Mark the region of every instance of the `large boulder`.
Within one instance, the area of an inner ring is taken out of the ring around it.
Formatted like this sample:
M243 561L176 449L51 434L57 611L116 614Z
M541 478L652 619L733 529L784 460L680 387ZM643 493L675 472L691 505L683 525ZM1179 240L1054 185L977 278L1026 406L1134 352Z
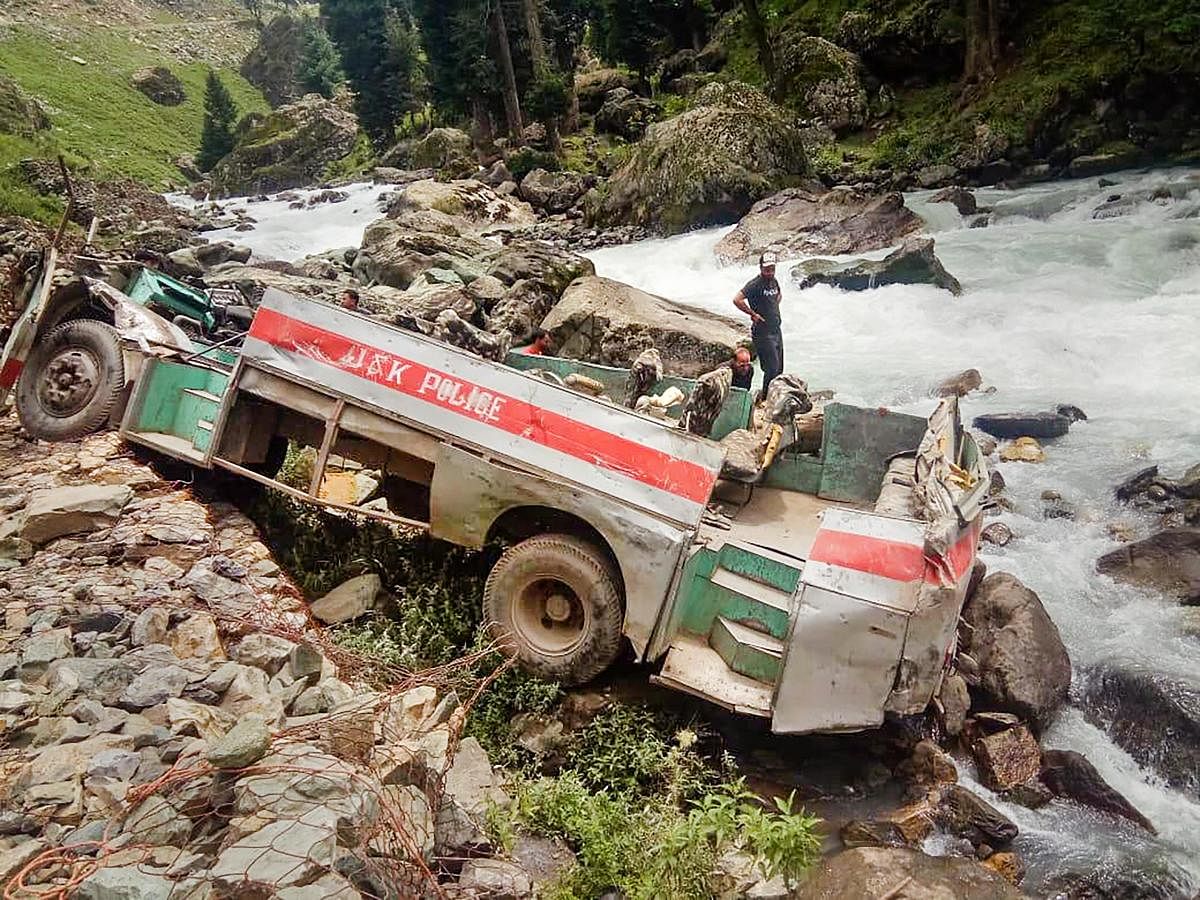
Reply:
M932 238L917 237L906 239L902 245L882 260L856 260L848 262L820 259L806 260L792 270L792 274L802 290L820 284L831 285L845 290L860 291L895 284L929 284L945 289L957 296L963 291L958 280L948 273L934 253L934 242Z
M906 206L900 193L872 195L845 188L827 191L816 186L785 190L757 202L733 230L715 246L718 257L727 262L749 262L768 249L786 257L817 254L843 255L881 249L894 245L906 236L922 228L921 219Z
M131 78L134 88L144 94L154 103L165 106L178 106L186 100L186 94L183 84L177 76L167 68L162 66L139 68Z
M94 531L113 526L132 497L134 491L126 485L101 485L97 484L54 488L34 491L24 509L11 519L0 522L0 539L16 537L35 545L40 545L62 536Z
M815 119L838 134L861 129L867 122L869 110L868 97L863 81L864 69L857 55L823 38L795 33L777 41L778 52L776 75L781 92L787 103L809 119Z
M1184 527L1164 530L1146 539L1122 546L1100 557L1097 563L1097 570L1118 580L1148 587L1161 591L1189 604L1200 604L1200 528Z
M620 88L632 91L636 86L636 80L630 75L616 69L601 68L577 75L575 79L575 92L581 111L590 114L594 114L599 111L611 91Z
M1140 666L1118 664L1098 667L1085 672L1083 677L1082 704L1088 718L1106 731L1111 739L1140 763L1157 771L1171 786L1186 792L1195 798L1200 798L1200 690L1194 681L1160 673Z
M800 900L860 900L864 897L898 896L942 900L1017 900L1024 895L1002 876L971 859L950 857L932 857L913 850L899 848L861 847L844 851L826 859L811 873L792 896Z
M662 298L612 280L593 276L579 279L568 288L560 301L542 323L542 328L551 333L558 355L620 367L629 367L641 352L651 346L659 350L668 374L697 377L729 359L738 343L745 337L744 329L736 321Z
M240 136L236 148L215 166L210 176L214 196L269 193L312 185L321 181L328 166L352 152L357 140L358 126L355 115L336 102L311 93L300 100L279 108L248 127Z
M12 134L27 137L50 128L51 123L45 111L39 103L25 94L18 84L0 71L0 134Z
M411 146L408 155L408 163L410 167L418 169L432 169L439 170L452 167L463 167L473 165L471 137L459 129L442 127L433 129L423 138Z
M529 204L509 196L503 196L482 182L472 179L442 182L431 179L425 179L403 186L388 206L388 216L392 218L402 217L406 213L417 213L431 211L452 217L454 225L464 231L481 231L525 227L535 223L538 218Z
M695 226L722 224L738 220L757 200L799 182L809 171L798 121L792 113L770 102L761 92L740 83L713 83L700 90L694 108L674 118L651 125L628 162L612 176L593 209L593 218L602 225L638 224L670 234Z
M425 272L437 268L468 274L483 274L481 266L473 261L495 249L494 245L479 238L438 231L410 228L398 221L388 218L371 223L364 232L361 248L354 261L353 270L356 277L365 283L375 283L406 290Z
M1153 824L1122 795L1108 784L1090 762L1076 751L1064 750L1048 750L1043 753L1040 771L1040 779L1054 794L1134 822L1153 834L1158 833Z
M564 213L576 205L585 192L592 186L595 180L573 172L550 172L544 169L535 169L525 176L520 185L520 196L534 207L542 209L551 214Z
M345 285L323 278L314 278L301 275L290 266L278 266L268 263L257 265L225 265L204 275L207 286L235 288L251 303L256 304L261 298L267 287L274 287L287 293L336 304Z
M979 693L986 706L1018 715L1038 728L1045 726L1067 697L1071 679L1070 659L1057 628L1046 612L1037 594L1010 574L996 573L985 578L964 606L963 617L968 626L962 648L979 664Z
M245 58L240 68L241 75L252 84L259 88L272 107L294 102L303 95L299 71L305 48L304 22L298 17L284 13L273 18L260 33L258 41Z

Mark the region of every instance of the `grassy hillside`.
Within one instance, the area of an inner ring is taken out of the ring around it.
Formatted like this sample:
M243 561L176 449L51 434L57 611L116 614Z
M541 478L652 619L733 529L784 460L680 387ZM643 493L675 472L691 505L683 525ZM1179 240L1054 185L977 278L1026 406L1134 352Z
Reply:
M204 82L210 65L215 65L242 113L268 109L263 96L236 72L236 62L254 37L252 28L234 17L234 9L214 2L205 8L205 13L224 12L220 19L188 21L148 5L141 19L115 27L103 20L104 3L91 7L100 18L64 13L62 20L4 21L0 13L0 71L15 80L25 93L39 101L49 115L53 127L32 137L0 133L0 214L20 214L43 220L54 217L58 199L37 197L17 177L12 166L21 158L65 153L70 163L95 178L132 177L156 189L183 183L175 159L198 149L203 113ZM130 78L140 67L165 65L183 81L188 99L176 108L157 105L133 87Z

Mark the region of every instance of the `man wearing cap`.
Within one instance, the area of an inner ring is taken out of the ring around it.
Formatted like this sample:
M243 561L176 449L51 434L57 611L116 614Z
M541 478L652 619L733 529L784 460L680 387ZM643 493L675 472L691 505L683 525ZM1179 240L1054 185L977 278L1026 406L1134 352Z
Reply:
M760 274L745 285L734 299L734 305L741 311L750 316L752 323L751 333L756 353L763 371L762 397L765 397L770 382L784 370L784 355L780 308L781 290L775 275L777 256L772 252L765 252L759 257Z

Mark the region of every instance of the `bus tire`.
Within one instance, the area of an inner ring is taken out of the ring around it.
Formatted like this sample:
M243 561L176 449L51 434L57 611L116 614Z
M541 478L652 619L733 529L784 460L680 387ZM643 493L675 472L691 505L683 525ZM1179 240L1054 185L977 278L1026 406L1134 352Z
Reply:
M484 589L484 614L492 637L504 652L517 658L523 668L543 678L571 686L586 683L607 669L620 652L624 616L620 580L612 561L587 541L561 533L530 537L507 550L491 570Z
M21 373L16 390L16 407L22 426L35 438L50 441L76 440L104 428L121 400L125 386L124 360L117 331L106 323L88 319L77 319L58 324L36 343Z

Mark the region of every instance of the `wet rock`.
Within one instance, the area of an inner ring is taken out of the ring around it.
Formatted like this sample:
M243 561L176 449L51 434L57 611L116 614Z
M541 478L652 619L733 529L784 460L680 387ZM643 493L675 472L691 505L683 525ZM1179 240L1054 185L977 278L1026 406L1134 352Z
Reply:
M465 863L459 878L460 889L478 892L484 896L498 900L519 900L531 894L532 884L528 874L517 863L498 859L472 859Z
M1004 792L1005 799L1031 809L1041 808L1054 799L1054 794L1037 778L1015 786Z
M240 769L252 765L265 755L270 743L271 735L265 723L255 718L244 718L219 740L208 753L207 758L212 765L221 769Z
M1003 523L996 522L985 526L981 533L981 539L985 542L1002 547L1010 543L1013 538L1013 534L1010 527Z
M1014 713L1039 728L1044 727L1066 699L1071 679L1070 659L1056 627L1046 612L1037 594L1008 573L997 573L986 577L964 606L963 617L970 628L965 650L978 662L980 669L980 694L986 703L994 708Z
M948 737L955 737L961 733L970 707L969 689L966 680L959 673L945 677L937 698L941 704L943 726Z
M1041 769L1041 752L1036 740L1026 726L1021 725L977 739L971 748L977 764L981 781L986 787L999 792L1011 789L1036 777Z
M574 282L541 325L550 333L559 356L628 368L643 350L654 346L661 355L668 373L688 377L697 377L729 359L744 334L744 329L734 320L670 301L606 278L586 277Z
M857 253L891 246L920 228L920 219L905 206L902 194L871 195L848 189L823 190L815 187L786 189L756 203L733 231L717 244L715 252L721 260L732 263L755 261L766 250L786 256Z
M1067 434L1071 423L1069 418L1057 413L1043 412L1041 413L1011 413L989 414L976 417L973 421L973 426L997 438L1015 439L1025 437L1044 439L1056 438Z
M1058 404L1055 409L1056 414L1068 418L1072 423L1080 421L1088 421L1088 417L1084 411L1076 406L1068 404Z
M997 852L986 858L982 863L985 867L996 872L1006 879L1010 884L1017 885L1023 880L1025 872L1024 866L1019 857L1014 852Z
M890 847L899 848L912 846L903 830L897 823L884 820L872 821L853 820L847 823L839 829L838 835L846 848L869 847Z
M934 387L931 392L933 396L940 397L965 396L981 387L982 379L980 372L976 369L972 368L947 378Z
M1012 462L1043 462L1046 457L1044 450L1035 438L1029 437L1020 437L1002 447L999 455L1002 460Z
M161 66L140 68L132 76L131 80L134 88L142 93L155 103L164 106L178 106L186 100L186 94L183 83L168 68Z
M310 605L310 610L313 616L326 624L335 624L352 620L362 615L374 607L376 601L382 590L382 581L377 574L371 573L350 579Z
M1083 679L1082 704L1089 719L1103 729L1113 741L1140 763L1158 772L1172 786L1200 799L1200 693L1193 684L1178 678L1127 665L1113 665L1089 670Z
M973 860L944 857L933 857L908 849L863 847L842 852L826 859L817 866L794 894L797 900L859 900L864 897L883 897L901 888L900 897L957 898L964 900L1017 900L1023 895L1003 877L979 865Z
M1046 886L1046 895L1065 900L1177 900L1193 895L1187 876L1174 867L1165 870L1162 866L1153 862L1145 866L1130 862L1109 863L1105 862L1085 872L1074 872L1051 879Z
M1200 528L1184 527L1165 530L1143 540L1127 544L1102 556L1097 562L1097 571L1118 580L1159 590L1187 604L1200 604Z
M947 272L934 253L933 238L906 238L901 247L880 261L860 260L848 263L819 259L806 260L792 270L792 275L802 289L824 284L852 291L868 290L893 284L931 284L949 291L956 296L962 293L961 283Z
M929 203L941 203L945 202L952 203L961 215L966 216L974 215L978 209L976 198L973 193L965 188L957 186L952 186L943 189L934 194L930 199Z
M99 530L114 524L133 495L132 489L125 485L80 485L34 491L26 507L16 517L0 523L0 538L16 536L38 546L62 536Z
M1142 469L1125 479L1113 489L1117 499L1121 501L1127 501L1144 492L1153 484L1159 473L1159 466L1153 465Z
M1057 796L1073 800L1081 804L1110 813L1134 822L1153 834L1157 834L1155 827L1124 797L1107 783L1091 763L1078 752L1066 750L1048 750L1043 754L1040 775L1040 780Z
M936 817L937 824L949 833L966 838L975 846L985 843L993 847L1005 846L1018 835L1018 827L997 809L962 786L955 784L941 788Z
M671 234L696 226L732 222L745 214L756 201L794 183L808 168L797 120L753 88L737 83L713 83L703 88L697 95L692 110L650 127L627 163L614 173L591 216L596 225L641 224Z

